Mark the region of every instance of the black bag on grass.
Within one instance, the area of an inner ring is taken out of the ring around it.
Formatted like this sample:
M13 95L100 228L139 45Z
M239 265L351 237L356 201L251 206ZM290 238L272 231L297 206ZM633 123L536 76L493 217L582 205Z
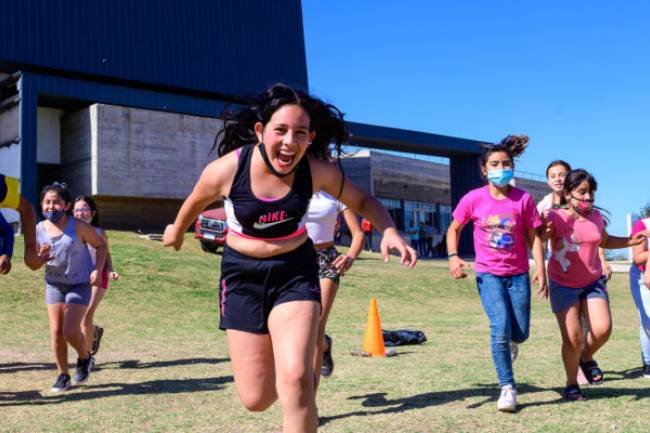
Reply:
M413 329L404 329L400 330L382 330L383 337L385 346L411 345L423 343L427 341L425 334L421 331Z

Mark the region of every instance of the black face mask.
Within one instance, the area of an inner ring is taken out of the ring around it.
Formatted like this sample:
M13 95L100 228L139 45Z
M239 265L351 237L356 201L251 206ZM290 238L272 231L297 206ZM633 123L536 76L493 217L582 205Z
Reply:
M278 177L285 177L290 175L297 169L298 165L297 163L292 170L287 173L281 173L276 170L272 165L265 148L264 144L260 142L258 145L258 148L265 164L271 173Z

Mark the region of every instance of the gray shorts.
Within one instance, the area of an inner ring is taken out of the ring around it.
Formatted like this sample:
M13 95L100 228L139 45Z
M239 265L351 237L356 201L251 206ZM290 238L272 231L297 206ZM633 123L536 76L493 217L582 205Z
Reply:
M575 288L565 287L558 284L551 280L549 282L549 294L552 312L558 313L566 310L579 301L596 298L605 299L609 304L609 299L606 287L606 278L603 276L593 283L583 288Z
M45 298L46 304L70 304L89 305L92 293L92 290L90 284L67 285L53 285L46 282Z

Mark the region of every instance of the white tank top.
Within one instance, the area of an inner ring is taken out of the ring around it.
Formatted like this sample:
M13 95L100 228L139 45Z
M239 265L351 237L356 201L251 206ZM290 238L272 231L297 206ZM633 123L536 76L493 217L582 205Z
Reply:
M335 228L338 214L347 208L346 206L324 191L318 191L312 196L307 213L306 228L308 235L312 240L314 244L321 244L333 241Z

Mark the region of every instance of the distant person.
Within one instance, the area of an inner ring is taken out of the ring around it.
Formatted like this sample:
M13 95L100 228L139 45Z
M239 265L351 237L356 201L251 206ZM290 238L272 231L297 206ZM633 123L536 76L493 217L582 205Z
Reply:
M433 257L433 243L434 229L432 225L430 224L426 224L425 227L425 256L432 257Z
M416 252L407 246L395 228L388 212L378 201L352 184L330 160L340 155L342 145L349 138L342 113L336 108L302 91L278 83L234 111L223 113L224 124L217 136L219 158L207 165L191 193L184 202L173 224L167 226L163 236L164 245L180 249L187 229L205 207L216 200L224 198L227 215L228 233L221 262L220 293L220 328L226 331L235 385L241 403L251 411L264 411L278 399L282 407L284 432L316 433L318 423L315 396L315 373L313 367L321 310L321 295L315 249L305 230L306 211L313 193L322 190L335 197L355 212L367 218L382 233L381 252L387 262L390 249L399 251L402 263L410 268L417 264Z
M373 226L371 222L366 218L362 218L361 224L361 228L363 233L365 237L365 245L364 249L369 251L373 251Z
M324 191L314 193L309 204L306 223L307 234L312 241L318 258L319 270L318 274L321 291L321 310L318 333L316 353L314 359L314 371L325 377L330 377L334 368L332 352L332 338L325 333L328 318L339 286L340 278L350 269L363 248L364 242L364 235L356 215L342 203ZM347 254L340 254L334 246L334 234L339 216L343 215L352 237L350 248ZM319 381L317 374L316 387L318 387Z
M419 256L422 257L426 257L426 231L425 227L424 222L420 222L418 228L418 248Z
M562 203L563 207L551 210L546 217L547 229L544 235L549 237L551 246L551 256L548 267L551 307L557 319L562 339L562 357L566 374L566 386L563 393L565 399L571 401L585 400L577 380L577 369L581 369L589 383L599 383L603 381L603 373L593 356L605 344L611 334L611 315L605 277L602 272L602 264L598 257L598 248L622 248L640 244L645 240L644 235L639 233L629 238L610 236L605 229L605 222L600 212L593 205L598 182L586 170L578 169L569 172L564 181ZM585 343L581 320L583 313L589 324L589 332Z
M46 289L45 295L50 325L51 344L55 355L56 364L60 374L52 387L52 392L64 391L70 388L71 380L68 370L68 343L74 348L78 355L74 381L81 384L89 378L94 361L81 329L81 323L91 298L91 286L100 284L102 270L106 257L107 251L105 243L92 226L69 215L72 207L72 198L65 184L54 183L43 188L41 195L41 207L44 220L37 225L36 229L40 263L46 265L45 274ZM88 243L96 249L96 260L94 267L87 245Z
M100 226L100 221L96 203L90 196L81 195L75 198L73 208L73 213L74 217L83 221L92 226L105 243L107 252L105 263L101 272L100 285L92 285L92 292L90 302L82 321L82 328L86 341L86 346L91 349L91 353L94 357L99 349L104 330L102 327L93 325L95 311L105 296L109 284L109 280L118 281L120 274L114 271L106 233ZM92 245L88 244L88 248L94 265L96 261L96 250Z
M650 282L647 281L647 276L650 275L647 265L649 258L648 250L650 249L649 240L647 240L636 246L632 247L633 261L629 273L629 280L631 292L635 305L638 311L640 322L640 341L642 365L642 373L645 378L650 378ZM650 203L642 211L641 218L634 223L631 233L631 237L644 231L650 230ZM644 274L646 277L644 281Z
M474 228L473 234L477 285L484 310L490 321L491 351L501 391L497 404L497 410L511 412L516 410L517 394L512 365L518 353L518 344L523 343L529 337L531 291L529 273L528 250L531 246L535 264L534 281L538 281L540 294L547 297L547 290L542 242L539 232L543 225L532 198L528 192L510 185L514 172L514 159L524 151L528 142L528 136L508 136L499 143L486 148L480 161L482 175L488 180L488 185L471 191L462 197L453 213L453 220L447 232L447 242L450 274L456 279L468 277L463 268L468 266L458 255L458 241L463 227L472 220Z
M39 265L37 254L35 231L35 213L31 204L19 193L19 180L14 178L0 174L0 209L3 208L16 210L19 214L24 238L24 260L26 265L32 269L36 269ZM0 214L0 274L6 274L10 272L11 268L11 260L13 255L14 239L14 233L12 228L7 222L1 212Z
M419 229L414 220L409 227L407 231L408 236L409 234L411 246L416 252L419 248Z

